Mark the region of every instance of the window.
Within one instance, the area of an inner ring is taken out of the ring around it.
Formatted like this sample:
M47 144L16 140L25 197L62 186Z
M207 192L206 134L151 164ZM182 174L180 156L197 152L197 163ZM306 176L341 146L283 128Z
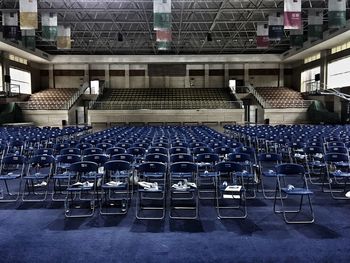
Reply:
M26 94L30 94L32 93L31 86L31 75L29 72L10 67L11 87L11 92L16 93Z
M304 59L304 64L309 63L316 60L320 59L321 55L320 51L319 53L313 55Z
M350 48L350 41L348 41L342 44L332 48L331 50L331 54L332 54L345 50Z
M328 64L328 88L334 88L341 87L350 86L350 57L346 57L348 58L341 59Z
M316 82L315 79L315 75L320 74L320 67L316 67L302 72L301 75L301 92L309 92L315 90L319 88L319 81Z

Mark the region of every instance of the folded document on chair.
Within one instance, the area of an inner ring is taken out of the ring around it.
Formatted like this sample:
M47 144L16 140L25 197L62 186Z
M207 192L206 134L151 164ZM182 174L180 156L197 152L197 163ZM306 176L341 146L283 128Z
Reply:
M231 192L236 192L241 190L242 186L238 185L229 185L231 186L227 186L224 190L224 191Z

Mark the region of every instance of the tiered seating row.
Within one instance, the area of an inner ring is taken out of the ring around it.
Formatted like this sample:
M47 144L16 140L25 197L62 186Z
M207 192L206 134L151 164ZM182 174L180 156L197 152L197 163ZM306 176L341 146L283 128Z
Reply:
M49 89L45 90L32 94L27 102L27 103L22 104L18 104L20 105L22 109L28 109L39 110L37 109L54 110L63 109L68 100L77 92L77 89L71 88L62 88L60 89Z
M292 90L287 88L281 87L278 88L274 87L256 87L255 89L260 96L268 103L267 107L274 108L291 108L289 107L296 108L307 107L307 106L303 98L301 93Z

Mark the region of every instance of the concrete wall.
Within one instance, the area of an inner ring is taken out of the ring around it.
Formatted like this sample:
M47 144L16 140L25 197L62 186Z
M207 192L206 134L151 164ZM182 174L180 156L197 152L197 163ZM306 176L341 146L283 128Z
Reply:
M62 124L62 120L64 120L68 121L68 111L66 110L23 110L24 121L27 122L32 122L36 125L41 126L61 126Z
M182 123L189 123L193 122L198 123L204 123L208 122L219 123L226 122L230 123L235 122L240 123L244 123L244 109L238 109L229 110L225 109L214 109L204 110L136 110L132 111L124 110L89 110L89 124L102 123L108 124L119 123L129 123L138 122L147 123L158 122L167 123L171 122Z
M286 108L284 109L265 109L264 112L264 119L268 119L270 120L270 124L290 124L307 123L307 109L305 108Z

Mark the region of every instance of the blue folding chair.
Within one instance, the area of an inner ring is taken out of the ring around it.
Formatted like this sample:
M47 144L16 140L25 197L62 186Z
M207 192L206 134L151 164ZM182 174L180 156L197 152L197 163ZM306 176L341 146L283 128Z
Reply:
M167 165L163 163L153 162L146 162L139 165L137 169L138 175L140 179L137 194L138 192L136 203L136 218L140 219L159 220L164 219L166 206L166 186L165 182L166 182ZM151 214L147 213L146 211L153 213ZM159 211L161 213L153 214Z
M60 155L56 157L56 162L55 171L52 177L53 185L52 198L51 196L52 201L65 201L67 194L67 189L72 183L72 179L74 183L75 181L75 174L72 174L69 170L70 165L77 162L81 161L81 157L80 155L72 154L63 154L65 155Z
M215 165L220 161L218 155L214 153L201 153L194 159L198 166L198 174L197 178L198 194L199 199L212 199L212 200L216 199L216 195L217 179L218 174L215 170Z
M26 160L24 156L16 155L12 155L10 156L5 156L2 160L0 167L0 181L4 183L0 187L0 202L15 202L19 199L21 186L21 179L23 175L25 170ZM11 184L7 183L10 181L14 183Z
M27 202L25 201L34 202L45 201L48 193L49 180L52 175L54 170L55 160L54 156L48 155L38 155L30 158L28 165L27 170L25 174L22 178L24 181L24 188L22 192L22 201Z
M302 165L290 163L284 163L286 164L281 164L276 167L277 179L276 189L274 202L273 209L275 213L282 213L285 223L295 223L313 223L315 218L312 204L310 196L314 193L308 188L304 167ZM297 210L288 210L286 206L288 200L294 197L300 197L300 199ZM305 195L308 201L309 209L309 215L306 215L306 219L296 219L303 211L303 201ZM277 200L279 199L281 206L281 210L277 210ZM283 185L281 180L283 177ZM281 197L286 196L285 199Z
M243 184L238 184L237 175L242 176L243 167L241 164L227 161L219 162L214 169L218 172L218 181L219 181L217 189L218 193L216 195L216 208L217 214L219 218L247 218L247 211L245 191ZM226 204L229 202L231 204Z
M194 158L192 155L188 154L185 154L182 153L178 154L174 154L170 156L170 163L183 162L194 162Z
M130 194L129 179L132 174L132 167L129 162L123 161L112 160L105 163L104 166L104 175L102 184L101 189L102 189L100 203L100 215L113 215L126 214L128 210L129 206ZM118 208L118 203L121 205Z
M84 217L90 217L94 215L96 204L97 188L96 190L97 181L99 177L98 170L98 164L94 162L88 161L82 161L71 164L68 170L76 179L75 181L70 183L67 189L67 196L65 200L65 217L69 218ZM83 205L87 203L87 207Z
M171 164L169 169L170 193L170 208L169 214L170 218L175 219L194 219L198 218L198 199L196 181L196 177L198 169L196 164L192 162L182 161L184 162L178 162ZM189 214L188 215L188 211L195 211Z

